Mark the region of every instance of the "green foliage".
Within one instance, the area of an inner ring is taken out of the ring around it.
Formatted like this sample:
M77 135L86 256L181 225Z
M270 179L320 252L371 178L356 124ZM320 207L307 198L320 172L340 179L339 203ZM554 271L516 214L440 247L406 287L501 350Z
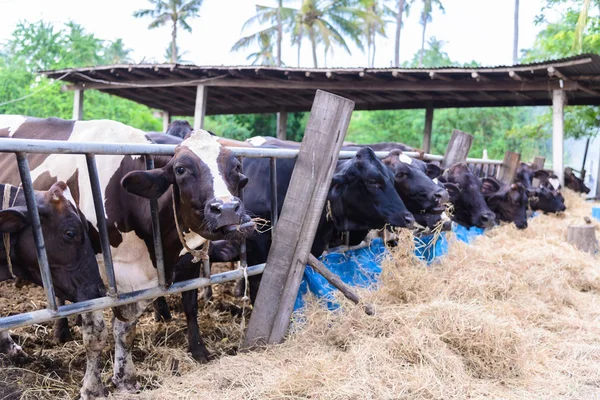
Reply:
M20 22L14 32L12 37L5 46L0 61L0 114L18 114L37 117L56 117L69 119L72 115L73 93L60 91L60 83L38 76L36 70L84 66L107 63L128 62L129 51L120 39L107 43L86 32L80 25L70 22L62 29L55 28L52 24L41 22L34 23ZM84 119L110 119L119 121L144 130L161 130L162 125L160 120L154 117L149 108L131 101L96 91L86 91L85 96Z

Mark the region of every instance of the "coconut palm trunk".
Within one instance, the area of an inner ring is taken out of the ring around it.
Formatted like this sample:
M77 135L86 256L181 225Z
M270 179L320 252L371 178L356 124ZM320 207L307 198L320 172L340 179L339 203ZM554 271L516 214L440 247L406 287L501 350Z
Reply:
M172 31L171 52L171 63L176 64L178 59L177 48L176 39L177 41L177 21L175 18L173 21Z
M398 11L396 16L396 20L397 24L396 23L395 46L395 67L399 67L400 63L400 39L402 24L402 20L405 0L398 0Z
M279 0L278 4L277 15L277 67L281 67L282 63L281 59L282 59L281 55L282 43L282 23L281 12L282 4L283 0Z
M317 49L317 45L314 31L312 27L311 28L309 32L309 38L311 43L312 51L313 63L315 68L318 68Z
M421 49L419 57L419 62L418 66L419 68L422 67L423 55L424 54L425 38L427 22L427 21L426 17L423 21L422 40Z
M519 0L515 0L514 21L514 25L513 48L513 65L516 65L518 60L518 47L519 25Z

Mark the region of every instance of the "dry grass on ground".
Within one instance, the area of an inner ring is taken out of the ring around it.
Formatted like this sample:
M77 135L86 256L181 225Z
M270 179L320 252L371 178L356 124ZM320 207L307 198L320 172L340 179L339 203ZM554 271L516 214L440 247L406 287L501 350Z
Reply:
M432 267L426 267L412 256L412 242L407 234L386 264L378 291L362 291L361 296L376 307L376 316L370 317L342 298L339 312L328 312L312 300L303 318L296 323L297 330L284 344L269 347L263 351L234 355L241 336L241 320L211 306L208 312L200 312L201 327L210 349L220 357L207 365L197 365L185 353L185 323L179 307L174 314L175 320L165 325L151 322L151 313L146 313L140 327L134 355L144 389L138 396L111 394L112 398L167 399L419 399L486 398L587 399L600 397L600 260L565 243L567 226L591 214L591 205L565 189L568 211L562 216L540 216L531 220L528 230L518 231L511 224L495 228L469 245L451 240L450 253ZM75 394L83 372L84 354L80 341L62 346L53 346L44 327L17 329L16 335L33 358L19 366L1 359L0 387L4 382L25 398L69 397ZM112 366L109 357L105 356L104 378L109 379ZM58 372L52 372L51 362L59 363Z

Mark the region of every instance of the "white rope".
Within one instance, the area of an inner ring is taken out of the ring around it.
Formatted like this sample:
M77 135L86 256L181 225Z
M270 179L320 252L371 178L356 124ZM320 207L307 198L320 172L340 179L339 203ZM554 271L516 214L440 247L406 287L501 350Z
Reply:
M37 94L49 88L55 84L57 82L62 80L72 72L67 72L52 82L36 91L33 92L20 98L15 99L0 103L0 107L20 101L24 100Z
M3 233L3 243L5 248L7 260L8 268L10 274L13 279L17 278L16 277L13 271L13 267L12 262L10 255L11 250L10 241L10 233ZM9 208L10 198L11 185L5 183L4 189L2 206L2 210ZM18 190L15 196L15 200L18 193Z
M175 193L175 188L172 188L172 199L173 211L176 228L178 235L180 241L184 248L194 257L191 263L196 263L202 260L209 260L208 254L208 250L209 242L208 240L203 244L201 249L191 249L187 244L180 228L178 221L178 217L176 212Z

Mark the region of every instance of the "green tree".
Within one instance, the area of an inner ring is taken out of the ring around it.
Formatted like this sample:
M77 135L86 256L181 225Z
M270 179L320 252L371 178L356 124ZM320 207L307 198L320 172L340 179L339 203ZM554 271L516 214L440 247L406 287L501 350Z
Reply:
M178 26L191 33L192 29L187 20L199 16L199 11L203 0L148 0L155 8L138 10L133 13L133 17L140 18L148 16L152 18L152 21L147 28L152 29L170 24L171 26L171 62L176 64L178 59L177 36Z
M386 22L383 17L384 11L377 0L359 0L358 7L354 13L356 18L356 21L362 33L362 38L367 44L367 64L370 68L374 66L376 47L376 36L381 36L386 37L385 26Z
M133 50L126 47L122 39L118 37L115 41L109 42L105 49L103 58L103 62L109 64L132 63L132 59L130 58L130 54Z
M395 39L395 43L394 50L395 48L394 64L395 68L400 66L400 42L401 30L403 26L403 15L406 14L408 15L410 7L411 2L404 0L392 0L396 3L396 8L394 9L385 5L384 7L387 15L391 16L395 19L396 23Z
M442 12L446 12L440 0L422 0L423 4L423 8L420 15L420 22L423 27L422 33L421 44L421 54L420 61L418 66L421 67L422 65L422 56L424 51L425 43L425 37L427 24L432 21L432 16L433 6L436 5Z

